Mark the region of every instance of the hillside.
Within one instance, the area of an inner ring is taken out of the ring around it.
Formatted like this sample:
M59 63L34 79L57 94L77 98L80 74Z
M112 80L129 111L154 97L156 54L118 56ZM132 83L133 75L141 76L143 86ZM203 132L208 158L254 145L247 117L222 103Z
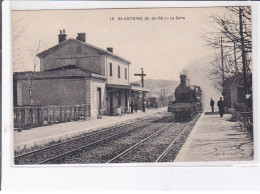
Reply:
M154 97L159 97L161 94L161 90L165 89L165 96L169 96L174 94L175 88L179 85L179 81L171 80L160 80L148 79L144 81L144 85L146 89L147 88L151 91L146 95L149 97L153 96ZM141 85L140 81L136 81L134 82L131 83L137 83Z

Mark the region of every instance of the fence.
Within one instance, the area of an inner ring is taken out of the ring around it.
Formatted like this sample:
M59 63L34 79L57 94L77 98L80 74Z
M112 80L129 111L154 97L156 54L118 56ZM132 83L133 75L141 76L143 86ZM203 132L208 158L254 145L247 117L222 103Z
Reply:
M248 111L247 108L246 104L242 103L235 103L234 106L234 111L233 111L231 120L236 121L240 124L241 129L241 131L243 127L249 130L252 130L253 126L253 113L252 111Z
M52 124L57 123L68 122L73 120L77 120L81 118L84 118L92 116L91 115L90 109L90 105L73 105L69 106L49 106L27 107L15 107L14 110L14 128L20 128L18 129L29 128L39 126L47 124Z

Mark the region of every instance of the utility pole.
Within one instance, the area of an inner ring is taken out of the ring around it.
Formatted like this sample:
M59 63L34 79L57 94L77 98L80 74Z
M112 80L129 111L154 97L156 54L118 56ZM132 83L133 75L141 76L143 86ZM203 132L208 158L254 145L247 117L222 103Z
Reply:
M246 58L244 44L243 28L243 24L242 17L243 11L240 6L239 9L239 16L240 32L240 36L241 46L242 56L243 72L244 85L245 91L245 96L248 92L247 80L246 69Z
M234 60L235 64L236 76L238 75L238 69L236 57L236 46L234 41Z
M133 74L136 76L141 76L141 80L142 88L144 88L144 76L146 76L146 73L145 75L142 67L141 70L141 74ZM145 112L144 97L144 93L142 90L142 111Z
M165 86L162 86L161 89L161 98L162 102L165 96L166 92Z
M164 106L165 105L164 102L166 94L166 90L164 85L163 84L161 91L161 98L160 96L161 100L160 98L161 102L161 106Z
M224 78L225 80L224 75L224 63L223 48L223 44L222 35L221 38L221 56L222 70L222 82L223 92L222 91L223 98L224 102L225 100L225 82Z

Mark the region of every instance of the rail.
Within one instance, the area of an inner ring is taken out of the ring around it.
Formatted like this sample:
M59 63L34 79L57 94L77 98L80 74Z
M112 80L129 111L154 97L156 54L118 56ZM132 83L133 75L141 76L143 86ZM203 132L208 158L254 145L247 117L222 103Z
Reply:
M109 127L97 132L76 138L63 142L52 145L45 147L20 154L15 156L15 163L18 164L22 164L19 162L23 162L27 157L30 157L34 158L29 161L33 163L31 164L43 164L63 157L64 156L75 153L76 152L91 146L105 141L129 132L133 131L133 128L136 128L141 127L146 125L146 124L158 119L156 116L151 116L147 118L146 118L136 121L132 121L129 123L120 124L119 126L111 127ZM111 136L107 136L108 132L117 129L121 129L129 127L129 126L133 126L129 128L131 129L122 130L124 131L119 131L119 133L114 134ZM93 136L100 135L100 134L107 135L103 138L98 138L92 142L86 138ZM46 156L44 152L46 152L52 153L53 156L45 158ZM71 145L70 147L69 145L67 149L62 148L62 146L68 145L72 142L73 148L75 146L74 150ZM55 154L55 150L53 149L56 149L57 154ZM59 150L59 146L61 147ZM37 157L39 156L40 158Z
M35 127L44 125L57 123L68 122L74 120L85 119L90 117L91 115L90 109L90 105L87 105L83 104L85 105L81 105L59 106L37 106L29 107L31 106L23 107L14 107L14 128L17 129L21 130L22 129Z

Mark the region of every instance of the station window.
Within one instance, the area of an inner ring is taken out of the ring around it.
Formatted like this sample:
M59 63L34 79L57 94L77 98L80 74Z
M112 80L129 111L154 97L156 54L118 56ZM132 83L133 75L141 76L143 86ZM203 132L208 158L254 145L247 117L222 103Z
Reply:
M118 66L118 78L120 78L120 66Z
M127 68L125 68L125 80L127 80Z
M112 63L110 63L110 76L112 76L113 75L112 70Z

